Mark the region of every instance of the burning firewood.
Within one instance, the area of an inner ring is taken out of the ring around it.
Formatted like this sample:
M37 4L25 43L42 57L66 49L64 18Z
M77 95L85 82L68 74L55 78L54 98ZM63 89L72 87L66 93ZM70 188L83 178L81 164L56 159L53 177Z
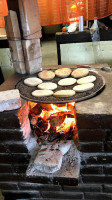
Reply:
M53 110L52 106L50 105L52 104L40 104L40 105L42 108L43 109L48 111Z
M57 116L62 117L64 115L71 114L71 111L67 110L69 111L62 111L51 114L51 116L47 119L50 119L52 117L59 117Z
M63 116L62 113L56 113L52 115L47 119L50 121L51 127L53 127L60 126L64 121L66 116L67 115L63 113Z
M34 130L36 135L39 136L41 136L43 133L39 127L36 127Z
M38 104L31 103L30 106L30 116L31 126L34 132L37 136L38 137L38 141L36 141L40 144L43 144L44 141L46 141L46 137L49 142L55 141L57 139L61 139L70 140L77 136L76 124L75 115L75 106L74 108L75 103L61 104L60 105L56 104Z
M42 106L41 108L40 104L36 104L36 106L35 106L30 110L30 114L31 116L40 115L40 114L42 111Z
M57 107L66 107L66 103L64 104L56 104Z
M67 109L72 111L73 112L71 113L75 115L76 113L75 102L72 106L72 102L70 105L68 102L67 107Z
M75 115L69 114L65 115L68 117L66 118L74 118L74 116ZM74 119L74 120L75 120L76 119Z
M48 122L43 119L44 118L39 117L37 121L37 125L41 130L42 132L46 131L46 130L48 126Z
M49 132L48 139L49 142L51 142L60 137L59 133L56 132L56 127L52 127L51 125Z

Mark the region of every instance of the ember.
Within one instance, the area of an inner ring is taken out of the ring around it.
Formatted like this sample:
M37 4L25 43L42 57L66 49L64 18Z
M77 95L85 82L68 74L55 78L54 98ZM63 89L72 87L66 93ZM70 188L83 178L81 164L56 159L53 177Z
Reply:
M41 138L48 138L49 141L52 141L57 138L64 139L75 139L78 137L76 123L76 116L75 101L74 103L60 104L40 104L32 102L28 102L30 111L29 112L29 117L32 129L35 135L36 134L37 135L39 143Z

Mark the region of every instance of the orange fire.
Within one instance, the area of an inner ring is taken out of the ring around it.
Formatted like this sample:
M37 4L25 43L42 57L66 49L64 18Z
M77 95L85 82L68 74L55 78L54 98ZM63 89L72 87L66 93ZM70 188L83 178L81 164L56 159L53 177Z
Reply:
M65 131L63 132L65 133L69 131L71 126L74 128L74 125L76 125L75 120L74 118L67 118L67 115L64 121L61 125L62 126L57 126L56 129L57 132Z
M68 137L70 132L73 135L77 133L76 122L76 121L75 102L63 104L37 104L32 102L28 102L29 106L29 111L32 128L34 129L37 135L40 135L49 132L49 135L51 132L55 134L58 133L61 135L66 135L67 133Z

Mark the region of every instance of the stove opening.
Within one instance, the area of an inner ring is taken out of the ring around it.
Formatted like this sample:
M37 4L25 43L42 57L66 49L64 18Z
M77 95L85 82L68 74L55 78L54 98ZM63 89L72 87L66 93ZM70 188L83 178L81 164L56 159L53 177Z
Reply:
M62 177L73 178L73 177L77 179L79 175L80 163L80 159L78 147L79 146L78 137L76 117L76 113L75 102L71 103L61 104L42 104L28 101L25 107L23 107L19 113L19 118L22 125L22 121L25 117L27 112L28 119L25 120L30 122L25 124L27 126L22 126L24 131L24 135L27 143L27 147L31 155L30 162L26 172L27 176L47 176L49 173L52 179L52 173L54 177ZM27 128L30 124L30 129Z
M47 141L51 142L56 139L63 140L74 140L74 142L78 141L78 135L76 123L76 113L75 102L71 103L61 104L43 104L31 102L28 102L29 106L29 117L31 125L32 131L33 129L33 134L37 136L37 140L38 144L42 144L45 140L49 140Z

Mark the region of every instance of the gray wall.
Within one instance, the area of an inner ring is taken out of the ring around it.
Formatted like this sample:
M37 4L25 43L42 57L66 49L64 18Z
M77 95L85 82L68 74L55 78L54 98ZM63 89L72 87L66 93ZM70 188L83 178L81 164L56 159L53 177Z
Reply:
M14 72L11 58L10 50L8 48L6 49L0 49L0 66L2 69L2 70L4 77L5 80Z
M62 64L85 64L102 63L107 63L112 66L112 41L102 41L98 42L94 42L82 43L62 44L61 47L61 56Z

